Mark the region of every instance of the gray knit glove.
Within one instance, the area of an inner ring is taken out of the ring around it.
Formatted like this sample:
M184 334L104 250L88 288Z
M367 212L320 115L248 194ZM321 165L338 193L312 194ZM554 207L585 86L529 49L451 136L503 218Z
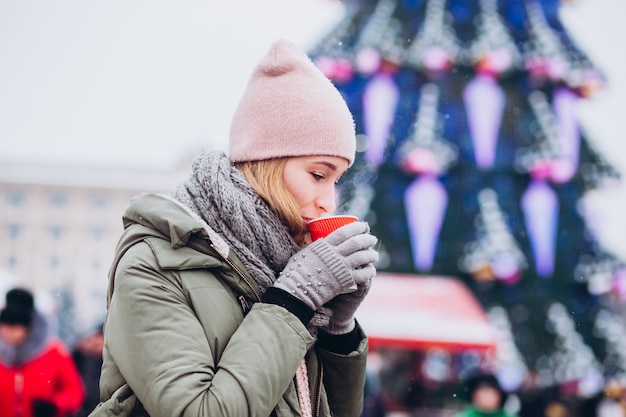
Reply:
M371 248L378 240L369 233L369 226L363 222L354 222L338 229L326 237L310 244L294 255L274 283L274 287L284 290L303 302L314 311L338 295L354 291L358 286L371 279L372 263L378 259L378 253Z
M370 264L365 268L371 276L368 280L358 287L356 291L348 294L339 295L330 301L326 306L331 309L332 313L329 324L321 329L328 333L337 335L349 333L355 328L355 314L357 309L369 291L371 285L371 281L376 272L374 266Z
M325 307L330 308L332 312L329 324L321 328L328 333L337 335L350 333L354 328L355 324L354 316L357 309L368 293L371 287L372 280L376 273L374 265L378 260L378 252L373 252L377 255L372 258L372 262L360 268L358 272L361 279L357 283L357 290L346 294L341 294L332 299Z

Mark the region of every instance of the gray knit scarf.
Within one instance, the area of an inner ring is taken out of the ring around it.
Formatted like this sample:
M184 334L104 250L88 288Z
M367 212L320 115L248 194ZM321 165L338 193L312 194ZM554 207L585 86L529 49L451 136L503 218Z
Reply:
M277 275L284 268L291 256L300 249L291 236L288 228L268 205L253 189L239 170L235 168L224 154L220 152L202 153L194 160L190 177L175 190L174 198L199 216L216 232L226 240L263 292L274 283ZM327 309L321 309L315 315L310 325L317 327L328 323L329 318Z

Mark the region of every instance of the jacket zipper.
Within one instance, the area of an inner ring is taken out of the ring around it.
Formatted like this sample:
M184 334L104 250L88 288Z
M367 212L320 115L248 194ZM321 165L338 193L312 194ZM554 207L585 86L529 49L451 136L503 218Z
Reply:
M319 370L319 374L317 390L316 406L315 413L314 417L319 417L320 413L321 401L321 397L322 385L324 370L322 362L321 362L318 357Z
M24 386L24 376L21 370L15 374L14 380L14 384L15 400L16 401L15 406L16 416L24 416L24 411L22 406L23 402Z
M222 256L212 243L210 245L228 264L246 283L252 291L256 297L256 301L260 301L261 300L261 296L260 295L255 289L245 275L231 260L226 257ZM241 298L240 301L241 303Z
M257 301L261 301L261 297L252 285L245 275L231 260L226 257L223 257L220 253L220 255L229 265L246 283L252 291L257 299ZM314 417L319 417L320 413L321 401L321 390L323 378L323 367L320 361L318 361L319 365L320 372L320 376L318 379L317 393L315 413ZM240 298L239 296L239 300L243 307L245 303L246 305L245 299ZM215 248L213 244L209 245L219 254L219 251Z

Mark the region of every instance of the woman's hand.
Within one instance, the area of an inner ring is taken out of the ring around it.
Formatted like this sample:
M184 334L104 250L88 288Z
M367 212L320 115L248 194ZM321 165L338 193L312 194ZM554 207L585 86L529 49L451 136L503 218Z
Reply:
M277 279L274 286L289 293L303 302L315 311L338 295L352 292L364 286L368 286L375 272L373 265L378 259L378 253L372 248L377 242L377 238L369 233L369 226L363 222L354 222L338 229L325 238L315 241L294 255Z

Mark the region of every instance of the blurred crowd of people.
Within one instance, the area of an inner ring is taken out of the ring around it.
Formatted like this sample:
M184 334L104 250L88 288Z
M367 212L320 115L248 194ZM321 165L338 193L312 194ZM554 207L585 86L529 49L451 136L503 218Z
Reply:
M99 379L102 360L103 339L101 326L80 339L75 346L69 347L55 335L46 316L36 309L33 293L26 288L13 288L6 293L4 305L0 313L0 417L85 417L99 402Z
M436 372L426 367L423 352L395 348L375 352L377 366L368 372L365 396L365 407L363 417L407 416L412 417L626 417L626 382L615 378L608 378L602 390L592 395L579 394L576 383L545 385L538 382L537 372L529 372L521 386L513 390L506 390L495 372L489 371L487 367L480 366L453 375L440 369Z
M0 417L87 417L99 402L99 381L102 364L103 332L102 324L84 334L70 348L55 336L45 316L36 309L33 293L23 288L14 288L6 293L4 306L0 313ZM434 415L419 410L448 410L437 415L449 417L626 417L626 383L617 379L609 379L603 390L590 397L582 398L567 384L540 388L531 372L521 387L514 392L506 392L495 374L487 372L474 372L456 382L433 381L415 373L418 353L396 351L393 363L369 372L366 380L364 409L361 417L383 417L400 412L417 417Z

